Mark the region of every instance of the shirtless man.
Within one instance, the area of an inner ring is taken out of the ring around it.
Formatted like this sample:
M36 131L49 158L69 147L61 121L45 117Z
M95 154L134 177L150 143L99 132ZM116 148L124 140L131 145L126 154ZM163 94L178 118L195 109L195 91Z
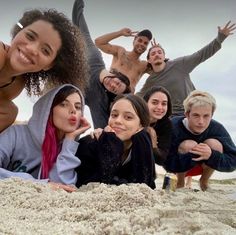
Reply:
M129 78L130 82L131 91L134 92L137 84L144 73L148 71L147 68L147 61L141 60L139 59L142 54L146 51L148 45L152 38L152 33L146 29L139 32L135 32L128 28L124 28L118 31L106 34L95 39L95 45L105 53L113 55L111 67L111 71L115 69L124 74ZM110 41L117 38L122 36L129 36L134 37L133 43L133 47L132 51L127 51L124 47L116 45L110 44Z

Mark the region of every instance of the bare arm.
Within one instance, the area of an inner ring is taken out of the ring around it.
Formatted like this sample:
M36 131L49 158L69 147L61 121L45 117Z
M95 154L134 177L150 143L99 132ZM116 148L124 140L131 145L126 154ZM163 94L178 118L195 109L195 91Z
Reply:
M2 69L5 63L7 53L4 47L4 45L1 41L0 43L0 71Z
M7 87L0 89L0 99L8 100L12 100L14 99L21 93L25 86L25 80L22 76L18 76L13 83Z
M106 34L99 37L95 39L95 43L97 47L103 51L103 52L108 54L117 55L119 50L119 49L123 49L123 47L115 45L110 44L109 42L112 40L122 36L126 36L126 37L130 36L134 37L136 33L137 32L130 31L132 30L128 28L124 28L118 31Z

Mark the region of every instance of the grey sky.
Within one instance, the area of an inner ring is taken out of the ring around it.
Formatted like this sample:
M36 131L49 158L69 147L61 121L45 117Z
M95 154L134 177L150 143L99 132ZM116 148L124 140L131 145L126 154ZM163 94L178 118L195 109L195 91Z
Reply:
M145 1L141 0L85 0L85 15L92 37L95 38L99 35L118 30L124 27L128 27L135 31L146 28L150 29L158 42L165 48L167 57L171 58L191 54L207 44L217 35L217 26L223 26L229 19L236 23L236 1L234 0L170 0L149 0ZM218 107L214 118L221 121L229 131L235 142L236 140L236 114L235 110L236 96L235 86L236 74L236 33L226 39L221 50L213 57L196 68L191 75L193 81L197 89L206 90L213 94L216 98ZM10 43L10 30L13 25L22 14L25 9L40 7L55 8L59 11L64 12L67 16L71 18L71 11L74 0L43 0L39 1L29 0L10 0L6 1L0 0L0 36L2 41ZM18 119L24 120L30 116L34 99L26 98L24 94L15 100L20 109ZM117 44L122 45L128 49L132 48L132 38L121 37L112 42ZM104 55L104 59L108 69L111 57ZM137 90L141 87L145 79L145 75L142 80L138 85ZM142 58L145 59L146 52Z

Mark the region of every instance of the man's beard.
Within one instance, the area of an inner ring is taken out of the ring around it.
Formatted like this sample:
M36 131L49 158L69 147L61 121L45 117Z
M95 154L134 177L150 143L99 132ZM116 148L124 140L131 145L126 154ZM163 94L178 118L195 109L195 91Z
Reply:
M156 62L154 64L155 66L159 66L163 64L163 62L161 61Z

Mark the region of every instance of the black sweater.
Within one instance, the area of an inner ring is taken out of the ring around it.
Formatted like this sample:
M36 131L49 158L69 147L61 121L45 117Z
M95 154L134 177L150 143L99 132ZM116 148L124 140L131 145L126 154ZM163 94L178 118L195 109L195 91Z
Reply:
M132 137L131 158L126 164L122 164L122 157L124 150L123 142L113 133L104 131L98 140L93 139L89 136L79 139L79 146L76 155L81 161L81 165L77 169L78 176L77 187L90 182L99 182L109 184L114 184L118 185L124 183L146 183L150 188L155 188L155 165L150 137L148 133L143 129Z

